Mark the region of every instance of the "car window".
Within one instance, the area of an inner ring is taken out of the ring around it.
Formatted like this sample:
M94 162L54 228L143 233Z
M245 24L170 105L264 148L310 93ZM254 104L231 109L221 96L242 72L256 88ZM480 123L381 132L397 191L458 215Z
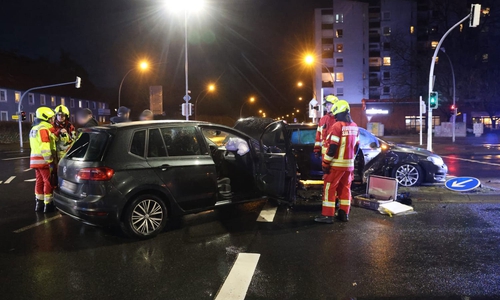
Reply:
M315 139L317 130L315 129L297 129L292 132L291 141L292 144L303 145L310 145L315 143Z
M365 149L371 148L369 144L374 143L378 146L376 147L380 147L378 139L373 135L367 131L365 130L361 130L359 131L360 143L360 148Z
M143 157L144 157L145 151L145 143L146 133L145 129L140 131L136 131L133 136L132 141L130 148L130 153Z
M201 153L199 141L198 141L195 127L171 127L160 129L167 149L168 156L185 156L200 155Z
M152 129L150 130L149 131L148 152L148 157L163 157L167 156L166 146L165 145L162 136L162 134L159 129Z
M71 159L89 161L98 161L102 156L104 150L107 143L108 138L108 134L100 132L93 132L89 133L85 132L80 135L80 136L76 142L74 143L66 156L67 159Z
M233 134L223 131L215 129L208 128L204 128L202 131L204 137L207 139L208 143L216 146L219 147L225 146L228 142L230 138L236 138L237 136Z

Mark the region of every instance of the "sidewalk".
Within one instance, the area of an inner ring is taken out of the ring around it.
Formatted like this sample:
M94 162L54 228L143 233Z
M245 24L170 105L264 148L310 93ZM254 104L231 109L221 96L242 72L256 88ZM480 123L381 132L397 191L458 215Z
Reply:
M433 137L433 151L440 155L451 155L455 154L462 155L500 155L500 137L495 134L487 134L480 137L469 136L465 137L457 137L455 143L453 143L451 137ZM427 147L427 138L425 134L423 137L423 145L419 145L419 135L406 135L402 136L388 136L380 137L384 140L398 144L405 144L426 149Z

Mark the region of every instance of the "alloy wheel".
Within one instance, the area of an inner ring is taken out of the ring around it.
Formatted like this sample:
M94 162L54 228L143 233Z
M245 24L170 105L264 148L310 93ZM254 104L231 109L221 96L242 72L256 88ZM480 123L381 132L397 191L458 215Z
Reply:
M161 226L164 216L164 212L162 206L155 200L149 199L145 199L138 203L133 209L131 218L132 224L131 224L135 231L144 235L148 235L154 232Z
M397 179L398 183L402 185L407 187L416 185L420 178L420 174L418 169L414 166L409 164L406 164L399 166L396 171L395 178Z

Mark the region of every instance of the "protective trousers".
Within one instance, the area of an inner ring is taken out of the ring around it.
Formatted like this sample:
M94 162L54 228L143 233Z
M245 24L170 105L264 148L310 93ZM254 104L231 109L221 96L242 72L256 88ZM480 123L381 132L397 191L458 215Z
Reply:
M53 198L53 188L51 182L51 172L50 168L35 168L36 181L35 188L35 195L37 200L43 200L45 204L52 202Z
M335 216L335 204L336 198L339 198L340 205L340 209L345 211L348 215L350 211L351 197L351 185L353 178L353 171L345 171L341 170L331 169L330 173L325 176L324 181L324 189L322 207L322 215L327 216Z

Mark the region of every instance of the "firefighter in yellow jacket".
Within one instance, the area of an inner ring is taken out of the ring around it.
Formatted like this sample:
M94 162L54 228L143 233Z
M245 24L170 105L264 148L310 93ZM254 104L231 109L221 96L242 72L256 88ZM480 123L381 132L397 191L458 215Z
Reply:
M48 213L56 211L53 202L53 187L51 181L51 174L54 170L57 161L56 146L56 137L53 132L53 128L52 123L55 115L53 110L47 107L39 107L36 112L36 118L30 133L30 145L31 149L30 162L30 167L35 170L36 177L35 194L36 202L35 211Z

